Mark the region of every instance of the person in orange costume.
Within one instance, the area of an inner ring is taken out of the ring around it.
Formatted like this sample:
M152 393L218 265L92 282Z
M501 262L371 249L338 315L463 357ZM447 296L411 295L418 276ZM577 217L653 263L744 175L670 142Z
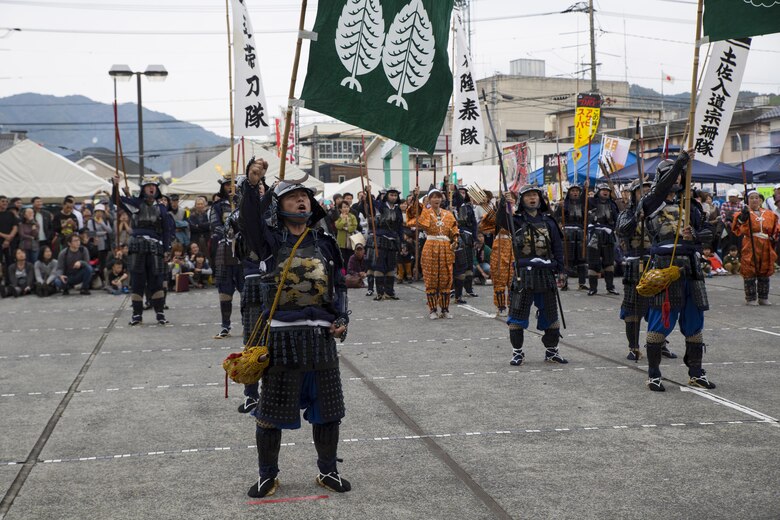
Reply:
M514 256L509 231L496 226L496 208L492 208L490 212L485 215L479 225L479 232L495 234L490 262L494 293L493 301L498 311L498 316L507 316L508 298L507 294L513 274L513 268ZM508 192L505 196L511 201L514 208L514 194ZM501 208L502 212L507 209Z
M748 195L748 204L744 206L740 214L733 220L732 229L736 236L743 236L741 256L742 261L740 270L743 277L747 305L772 305L768 298L770 282L770 277L774 274L776 261L778 256L773 246L780 232L777 215L773 212L761 207L762 201L758 192L752 190ZM755 255L752 249L755 244Z
M457 244L459 231L454 215L441 207L444 197L441 191L435 188L430 190L428 197L430 208L422 208L418 202L419 196L417 187L414 192L415 203L407 211L408 220L416 219L419 229L426 233L426 240L421 255L421 264L430 314L429 319L446 318L452 318L449 314L449 304L453 275L454 249Z

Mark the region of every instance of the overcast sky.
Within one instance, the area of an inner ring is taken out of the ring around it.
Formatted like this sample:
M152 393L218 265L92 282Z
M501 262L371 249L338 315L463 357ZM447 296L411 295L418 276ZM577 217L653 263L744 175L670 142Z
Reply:
M228 79L228 57L224 1L193 0L0 0L0 28L22 28L20 33L0 29L0 97L26 92L63 96L79 94L109 104L113 99L113 84L107 73L112 64L127 64L136 71L150 64L163 64L171 74L165 83L143 83L144 106L200 125L219 134L229 136ZM690 84L696 4L691 0L595 0L599 79L623 80L660 90L662 71L674 77L674 83L664 85L665 94L687 91ZM508 73L510 59L529 58L546 60L547 76L573 77L589 61L588 18L586 13L555 14L574 4L574 0L473 0L472 5L472 44L477 77L486 77L495 72ZM300 3L292 0L247 0L258 42L262 44L260 60L268 102L275 113L286 100L295 45ZM780 95L780 34L755 37L742 89ZM136 101L135 82L119 84L119 103ZM305 43L296 96L304 82L307 48ZM307 30L314 24L317 2L312 0L307 15ZM307 113L302 122L313 121L316 115Z

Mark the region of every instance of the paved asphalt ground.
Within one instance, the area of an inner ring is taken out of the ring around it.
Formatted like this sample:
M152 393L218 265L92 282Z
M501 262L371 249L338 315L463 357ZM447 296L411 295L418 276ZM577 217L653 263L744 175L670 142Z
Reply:
M774 307L745 308L739 276L708 280L712 309L705 315L706 369L718 388L711 392L688 390L686 370L678 360L664 362L667 393L655 394L645 388L645 364L626 361L625 337L618 316L619 296L562 293L567 324L560 350L570 363L564 366L545 364L539 335L527 334L526 365L511 368L507 326L494 317L489 287L477 287L480 296L453 310L454 320L428 321L421 284L400 286L400 302L373 302L361 291L351 290L352 321L348 340L339 347L348 413L341 430L341 473L353 482L353 492L340 496L315 486L316 465L309 427L283 434L278 502L254 502L245 495L257 474L253 420L236 412L242 388L231 384L229 400L224 399L222 358L241 347L240 336L221 341L211 339L218 329L217 297L213 290L170 295L169 326L128 327L129 300L105 295L0 300L0 494L6 519L182 519L289 518L312 519L653 518L760 519L780 518L780 334L780 276L773 279ZM670 347L682 357L684 340L675 332Z

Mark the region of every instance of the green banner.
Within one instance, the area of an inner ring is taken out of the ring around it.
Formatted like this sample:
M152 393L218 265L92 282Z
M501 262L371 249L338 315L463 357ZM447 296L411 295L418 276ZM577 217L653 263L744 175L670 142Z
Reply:
M317 33L317 41L311 43L307 73L301 97L305 102L305 107L433 154L445 119L453 85L447 49L453 0L330 0L319 2L317 16L313 31Z
M780 32L780 0L704 0L703 33L711 41L742 38Z

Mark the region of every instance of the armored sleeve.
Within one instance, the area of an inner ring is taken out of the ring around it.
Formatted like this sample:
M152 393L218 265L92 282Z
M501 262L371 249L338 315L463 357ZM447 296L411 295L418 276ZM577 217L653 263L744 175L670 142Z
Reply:
M689 155L684 150L675 162L672 168L659 178L657 178L649 194L645 195L640 203L645 215L652 215L663 203L678 177L685 169L689 160Z
M616 232L618 236L626 240L634 234L638 225L637 213L633 208L629 208L619 213L617 220Z

